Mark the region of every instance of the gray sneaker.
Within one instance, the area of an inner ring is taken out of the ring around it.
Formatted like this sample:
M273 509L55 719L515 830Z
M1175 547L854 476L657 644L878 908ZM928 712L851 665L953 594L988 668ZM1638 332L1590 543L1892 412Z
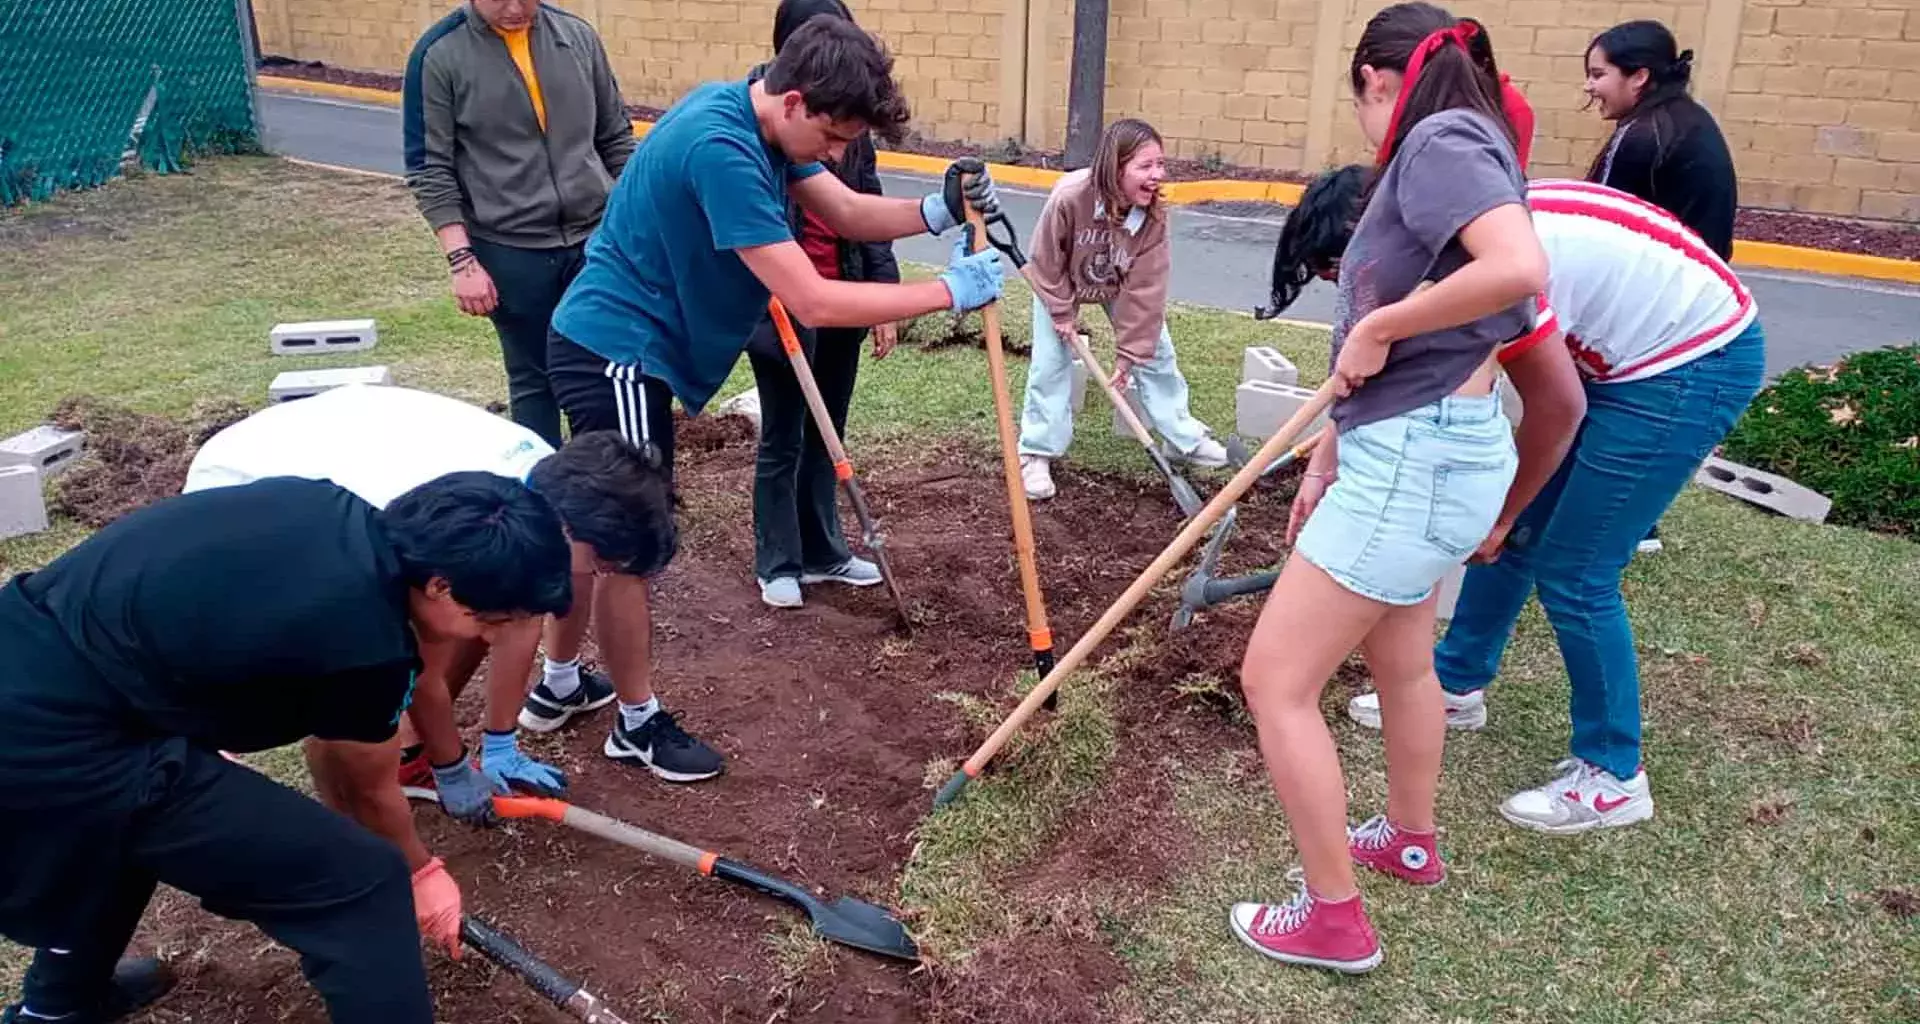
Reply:
M803 603L800 581L792 576L783 576L768 580L759 580L763 603L775 608L794 608L801 607Z
M876 564L858 557L849 557L844 563L827 569L804 571L799 580L800 584L839 583L862 587L875 585L883 582L883 577Z

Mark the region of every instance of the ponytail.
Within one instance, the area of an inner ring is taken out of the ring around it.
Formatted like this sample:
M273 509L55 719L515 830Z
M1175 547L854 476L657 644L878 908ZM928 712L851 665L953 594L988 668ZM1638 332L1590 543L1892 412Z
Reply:
M1457 19L1432 3L1414 2L1393 5L1380 11L1368 22L1353 56L1349 77L1356 94L1364 87L1363 66L1401 72L1403 83L1376 166L1384 168L1398 152L1408 133L1427 117L1449 109L1474 109L1499 125L1518 150L1519 136L1509 115L1491 45L1483 26L1474 19Z

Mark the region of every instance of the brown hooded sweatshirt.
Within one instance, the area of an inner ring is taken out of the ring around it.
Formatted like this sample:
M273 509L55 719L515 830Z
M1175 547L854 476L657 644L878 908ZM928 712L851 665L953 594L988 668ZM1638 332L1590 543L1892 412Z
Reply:
M1132 209L1119 224L1111 219L1088 170L1067 173L1052 189L1035 230L1030 265L1036 292L1064 343L1073 329L1079 304L1107 305L1121 355L1128 364L1148 363L1155 354L1164 322L1171 263L1166 218L1159 206Z

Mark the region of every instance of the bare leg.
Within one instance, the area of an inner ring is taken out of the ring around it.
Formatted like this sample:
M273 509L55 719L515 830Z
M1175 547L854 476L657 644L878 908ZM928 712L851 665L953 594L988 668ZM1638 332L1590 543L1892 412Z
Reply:
M621 705L644 705L654 697L651 686L651 638L650 581L644 578L627 575L611 575L597 580L593 595L593 616L598 644L607 670L613 680Z
M1386 607L1347 591L1306 559L1290 556L1260 615L1243 661L1242 684L1257 727L1261 749L1274 789L1287 813L1310 890L1320 899L1337 902L1357 894L1357 888L1346 838L1347 800L1337 752L1319 707L1319 696L1331 675L1378 620Z
M564 617L549 618L544 629L543 638L546 657L551 661L564 663L574 661L579 657L583 640L591 620L596 588L596 577L590 573L576 573L573 577L573 604L569 613Z
M491 650L487 676L484 728L493 733L507 733L515 730L517 717L532 685L531 676L542 632L540 618L530 618L523 622L517 622L496 632Z
M1438 593L1419 605L1388 609L1362 644L1380 699L1389 785L1387 817L1396 827L1423 833L1435 830L1434 811L1445 737L1444 699L1433 665L1433 640Z

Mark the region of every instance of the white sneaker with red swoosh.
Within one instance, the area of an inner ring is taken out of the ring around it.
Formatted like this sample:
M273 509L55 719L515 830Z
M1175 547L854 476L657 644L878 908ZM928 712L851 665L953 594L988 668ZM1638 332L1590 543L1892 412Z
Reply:
M1558 777L1547 785L1515 794L1501 805L1500 814L1513 824L1536 831L1558 835L1575 834L1595 829L1620 827L1651 819L1655 810L1646 773L1643 769L1625 781L1590 763L1570 758L1557 765Z

